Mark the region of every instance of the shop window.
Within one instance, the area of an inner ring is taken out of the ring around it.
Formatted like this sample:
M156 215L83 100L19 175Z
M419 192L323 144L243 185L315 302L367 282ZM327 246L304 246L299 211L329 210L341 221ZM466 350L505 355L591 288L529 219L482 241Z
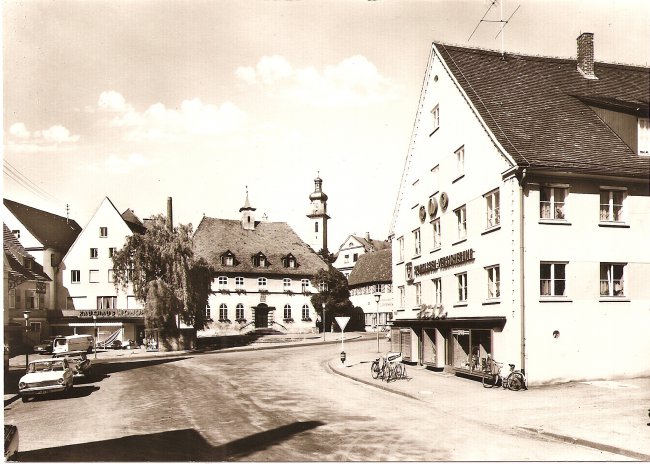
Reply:
M485 195L486 213L486 228L489 229L498 226L500 223L500 194L498 189Z
M451 363L454 368L470 371L482 371L486 369L488 357L492 358L492 331L488 329L452 329L452 358Z
M564 186L542 186L540 189L540 219L562 220L566 220L565 208L565 204L568 193L568 188Z
M621 297L625 295L624 288L624 284L625 264L607 263L600 263L600 296L610 296Z
M623 215L623 205L625 194L625 190L605 189L601 189L600 194L600 222L624 222Z
M566 296L566 263L554 263L542 262L540 265L540 296Z

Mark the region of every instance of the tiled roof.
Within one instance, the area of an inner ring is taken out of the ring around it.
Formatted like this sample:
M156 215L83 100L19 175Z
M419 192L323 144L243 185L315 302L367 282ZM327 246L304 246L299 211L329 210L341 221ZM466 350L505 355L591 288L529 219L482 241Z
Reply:
M647 117L650 98L650 68L595 62L595 79L587 79L577 69L577 60L505 54L505 59L497 52L433 43L441 56L493 134L519 165L542 169L566 171L585 174L604 174L647 179L650 173L650 158L637 155L589 107L587 103L607 102L622 110L635 111L637 115Z
M143 234L146 230L146 226L140 220L130 208L123 212L121 216L125 222L132 232L137 233Z
M27 229L33 236L47 248L59 249L62 253L66 253L77 237L82 230L76 221L15 202L4 198L4 204Z
M51 281L50 277L44 272L42 266L34 260L33 256L29 254L7 226L3 222L3 249L5 260L4 259L5 270L11 278L23 281L25 280L30 281ZM31 266L28 268L24 265L25 259L31 260Z
M387 283L392 282L392 250L389 248L378 251L364 254L360 256L351 273L348 279L348 285L351 287L376 283Z
M239 220L233 220L203 217L193 237L195 254L206 259L216 272L267 275L292 275L309 277L321 269L327 269L327 265L293 230L287 223L279 222L256 222L255 230L244 230ZM252 260L252 256L262 252L270 264L266 267L254 267ZM224 266L221 262L221 256L228 251L232 252L235 257L235 266ZM282 258L290 254L294 256L298 266L294 268L283 267Z
M384 249L390 247L390 242L386 241L377 240L360 236L352 235L357 240L363 245L366 252L376 251Z

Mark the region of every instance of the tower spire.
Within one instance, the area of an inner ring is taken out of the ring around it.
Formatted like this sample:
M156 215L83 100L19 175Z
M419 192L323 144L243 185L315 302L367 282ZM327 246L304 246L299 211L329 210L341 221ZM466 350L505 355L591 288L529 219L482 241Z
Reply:
M317 176L314 180L315 186L314 192L308 195L311 203L310 213L306 216L312 220L312 227L311 236L309 242L310 246L316 251L324 250L326 252L328 251L327 238L327 222L330 218L327 212L327 201L328 197L322 190L322 180L319 175L319 171L317 171Z

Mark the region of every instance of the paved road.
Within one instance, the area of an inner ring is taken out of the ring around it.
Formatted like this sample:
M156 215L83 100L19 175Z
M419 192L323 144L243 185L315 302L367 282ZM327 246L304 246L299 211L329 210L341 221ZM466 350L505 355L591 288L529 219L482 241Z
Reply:
M40 399L27 403L15 402L5 408L5 422L18 424L20 432L21 460L36 461L209 461L234 460L259 461L508 460L620 460L621 456L611 455L573 445L539 440L515 432L504 422L503 428L487 425L478 420L462 419L428 404L354 382L330 372L325 363L338 353L338 346L329 345L250 352L205 354L186 358L148 360L95 366L100 374L93 382L76 385L70 398ZM345 344L347 351L367 350L372 341Z

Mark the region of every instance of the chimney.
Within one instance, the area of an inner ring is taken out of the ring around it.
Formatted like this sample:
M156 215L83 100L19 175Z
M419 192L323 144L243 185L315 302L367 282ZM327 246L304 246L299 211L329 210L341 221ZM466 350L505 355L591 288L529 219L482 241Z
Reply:
M172 201L172 197L168 197L167 202L167 219L168 223L167 223L169 231L173 233L173 222Z
M366 232L365 235L366 240L369 241L370 241L370 233L368 232Z
M589 79L597 79L594 72L594 54L593 33L584 32L577 39L577 68L583 75L585 77Z

